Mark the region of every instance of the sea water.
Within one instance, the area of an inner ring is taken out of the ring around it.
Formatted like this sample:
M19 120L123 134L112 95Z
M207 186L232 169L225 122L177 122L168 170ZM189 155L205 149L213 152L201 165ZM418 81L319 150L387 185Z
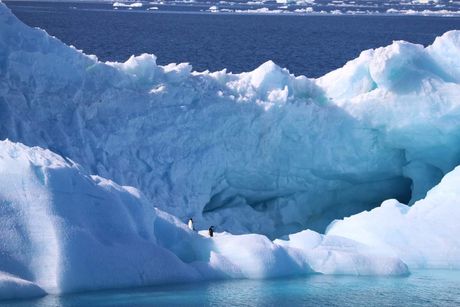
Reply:
M210 4L181 5L176 3L158 6L158 11L148 10L148 3L140 8L122 8L115 10L111 3L92 3L7 1L5 2L20 19L29 25L41 27L67 44L73 45L89 54L94 54L104 61L124 61L133 54L152 53L158 57L157 63L162 64L190 62L197 71L209 70L213 71L225 69L235 73L252 70L268 60L272 60L282 67L288 68L292 74L318 77L344 65L347 61L356 58L362 50L388 45L394 40L404 40L425 45L431 44L436 37L449 30L460 29L460 17L392 16L307 16L220 14L212 14L199 11L208 8Z
M220 281L160 286L148 288L115 290L58 296L49 295L43 298L32 300L3 302L4 306L130 306L176 306L180 305L193 306L346 306L460 306L460 272L456 271L432 270L414 271L409 277L365 277L313 275L307 277L265 280L242 280Z

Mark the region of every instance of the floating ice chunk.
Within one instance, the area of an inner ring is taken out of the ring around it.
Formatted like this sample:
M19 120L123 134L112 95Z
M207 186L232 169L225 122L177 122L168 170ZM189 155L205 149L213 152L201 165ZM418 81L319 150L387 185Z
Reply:
M123 7L134 8L138 8L143 6L143 3L139 2L132 2L134 3L126 2L115 2L111 5L114 7Z
M208 10L209 11L213 13L219 12L219 8L218 7L214 5L214 6L209 7Z

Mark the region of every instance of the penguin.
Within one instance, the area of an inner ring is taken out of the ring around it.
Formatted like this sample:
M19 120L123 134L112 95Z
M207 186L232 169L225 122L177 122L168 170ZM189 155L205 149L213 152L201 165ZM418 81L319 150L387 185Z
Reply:
M211 237L213 237L214 231L213 227L215 226L210 226L208 230L210 238Z

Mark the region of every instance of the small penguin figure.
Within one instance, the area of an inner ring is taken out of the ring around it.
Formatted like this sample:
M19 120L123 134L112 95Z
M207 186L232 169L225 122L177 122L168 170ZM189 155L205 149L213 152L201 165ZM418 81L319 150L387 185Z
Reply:
M193 221L191 217L188 222L188 226L190 230L194 231L193 222Z
M210 226L208 230L209 232L209 236L212 237L213 237L214 231L213 227L215 226Z

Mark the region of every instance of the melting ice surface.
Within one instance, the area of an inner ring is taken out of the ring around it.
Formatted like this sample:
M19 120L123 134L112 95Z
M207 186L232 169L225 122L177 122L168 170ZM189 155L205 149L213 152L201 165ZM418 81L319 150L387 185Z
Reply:
M270 61L249 73L194 72L188 64L158 66L153 55L134 56L124 63L102 63L17 20L4 5L0 3L0 137L7 140L0 142L0 298L11 298L87 290L226 278L259 278L316 273L366 275L407 275L410 268L460 268L460 239L452 235L458 232L458 201L459 163L460 31L447 32L427 48L401 41L386 47L366 51L343 67L316 80L293 75ZM200 230L217 224L219 233L212 239L188 230L182 221L192 216ZM330 221L357 214L341 221Z

